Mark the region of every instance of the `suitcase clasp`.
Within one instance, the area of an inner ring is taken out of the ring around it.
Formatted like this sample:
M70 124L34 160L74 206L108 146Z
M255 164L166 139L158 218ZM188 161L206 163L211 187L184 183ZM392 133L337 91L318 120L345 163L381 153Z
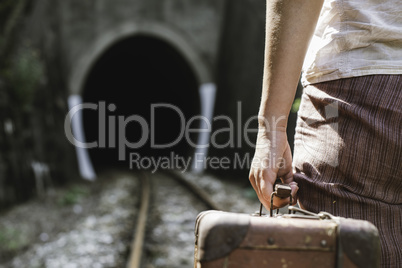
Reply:
M293 202L292 196L291 193L291 188L289 184L285 184L277 183L275 185L275 190L271 195L270 216L273 217L273 209L274 211L273 204L273 200L274 196L276 196L282 199L285 198L290 198L289 206L291 206ZM260 205L259 216L262 216L262 211L263 207L262 202ZM279 209L277 209L277 214L279 211ZM289 215L291 213L290 209L289 211Z

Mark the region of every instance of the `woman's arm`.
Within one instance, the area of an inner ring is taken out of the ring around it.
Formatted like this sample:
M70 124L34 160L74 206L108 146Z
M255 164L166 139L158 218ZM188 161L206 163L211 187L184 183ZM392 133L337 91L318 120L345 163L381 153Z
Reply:
M293 197L297 193L298 186L293 182L292 163L291 154L286 135L287 118L294 98L304 59L310 39L313 33L323 4L323 0L267 0L266 35L265 60L262 95L259 113L259 130L256 149L250 173L249 179L259 198L267 209L270 205L270 196L273 190L273 184L278 176L286 183L291 183ZM281 207L288 203L290 199L274 199L275 207Z

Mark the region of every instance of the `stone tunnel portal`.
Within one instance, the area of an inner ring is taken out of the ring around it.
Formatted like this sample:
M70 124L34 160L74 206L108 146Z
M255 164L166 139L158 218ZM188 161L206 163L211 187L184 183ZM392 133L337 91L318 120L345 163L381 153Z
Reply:
M96 104L97 109L83 109L83 116L84 129L87 142L97 141L100 148L89 148L89 155L96 170L106 166L120 166L129 167L130 153L133 159L144 158L156 158L164 156L178 156L189 157L194 153L194 149L186 140L185 135L179 140L184 131L183 127L191 117L200 114L200 100L198 90L199 83L192 69L181 53L168 43L155 37L136 35L117 42L106 50L93 65L86 78L83 90L83 102ZM165 145L173 142L174 144L165 148L155 148L152 144L152 138L155 145ZM190 136L192 143L197 143L197 135L193 132ZM153 104L161 105L151 109ZM126 146L125 140L132 145ZM197 128L195 122L192 127ZM144 161L144 165L149 163Z

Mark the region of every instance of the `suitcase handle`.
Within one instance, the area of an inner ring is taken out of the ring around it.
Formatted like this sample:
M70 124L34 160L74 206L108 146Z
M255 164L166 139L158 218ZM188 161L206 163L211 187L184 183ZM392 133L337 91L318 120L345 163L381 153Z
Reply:
M290 197L289 207L292 205L293 201L291 193L291 188L289 184L276 183L274 187L275 187L275 191L271 193L270 215L270 217L273 217L273 209L274 211L273 204L273 200L274 196L276 196L282 199ZM259 216L261 216L263 207L262 202L260 205ZM291 210L289 210L289 214L291 214ZM279 209L277 209L277 214L279 211Z
M338 218L327 212L324 212L314 213L307 210L302 209L298 207L293 206L289 206L289 214L285 214L280 217L287 218L298 218L309 219L324 220L328 219L332 220L336 220ZM262 216L262 210L263 206L261 203L260 207L260 211L259 214L256 213L251 215L255 216ZM297 212L302 213L300 214L296 214Z
M292 218L314 218L318 219L323 220L327 219L336 220L336 217L331 214L327 212L323 212L315 213L293 206L289 206L289 210L294 212L292 213L294 214L284 215L283 216L283 217ZM305 214L303 215L299 215L301 214L296 215L295 213L297 212Z
M332 214L325 212L321 212L317 214L297 207L292 206L292 201L291 188L289 184L275 183L274 188L275 186L275 191L271 194L270 215L270 217L273 217L273 200L274 196L276 196L280 198L285 198L289 197L290 199L288 210L288 216L286 217L292 217L291 215L296 213L297 212L304 214L305 215L292 216L295 217L311 218L322 219L334 219L334 216ZM259 216L262 216L263 203L260 204ZM277 215L279 211L279 209L278 208L277 211Z

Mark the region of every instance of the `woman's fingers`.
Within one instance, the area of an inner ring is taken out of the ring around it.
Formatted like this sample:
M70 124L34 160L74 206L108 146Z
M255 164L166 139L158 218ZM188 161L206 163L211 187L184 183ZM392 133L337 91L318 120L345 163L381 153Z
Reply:
M292 205L295 205L297 202L297 193L299 188L297 183L293 181L289 183L289 184L291 188L292 201Z
M268 172L265 170L266 171L262 173L264 177L260 178L261 185L260 183L260 187L261 194L260 198L259 198L261 202L265 207L269 207L270 205L270 201L271 195L273 191L273 185L272 180L270 180Z
M274 209L280 208L290 204L290 197L286 198L284 198L274 197L273 201ZM299 188L296 182L292 182L288 184L291 188L292 204L290 205L293 205L297 203L297 192Z
M269 177L269 172L265 170L252 170L249 177L250 182L256 193L260 201L268 211L271 206L271 195L273 191L273 184ZM291 182L289 177L288 179L283 181L290 182L288 183L291 188L292 201L292 205L296 204L297 200L297 192L299 188L296 182L292 180ZM283 207L290 203L290 198L280 198L274 195L273 202L273 208L275 209Z
M249 179L260 201L264 206L265 208L270 209L271 203L271 196L274 190L273 187L275 182L278 177L286 184L291 184L292 203L296 203L296 194L298 189L297 184L293 182L292 161L291 151L286 138L286 133L277 132L273 140L268 139L268 137L263 135L257 137L257 144L262 146L257 147L252 163L249 176ZM289 204L291 198L285 198L273 197L273 207L277 208L285 206Z

